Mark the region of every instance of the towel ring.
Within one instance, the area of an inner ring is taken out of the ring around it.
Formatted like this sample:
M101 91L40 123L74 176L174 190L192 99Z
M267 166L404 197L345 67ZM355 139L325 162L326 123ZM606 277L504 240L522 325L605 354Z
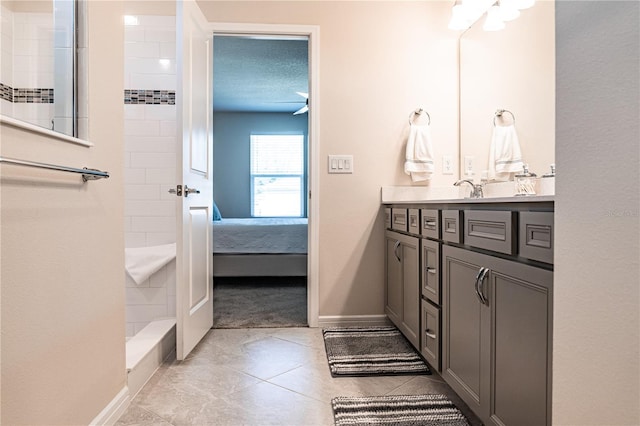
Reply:
M513 113L511 111L503 109L499 109L497 110L496 111L493 120L493 124L495 128L496 124L496 118L501 117L505 113L509 113L512 117L513 124L515 124L515 117Z
M426 114L428 119L428 123L427 123L429 126L431 121L430 116L427 111L426 111L421 108L419 108L414 111L410 113L409 118L409 124L412 125L413 123L413 119L417 116L421 115L422 113Z

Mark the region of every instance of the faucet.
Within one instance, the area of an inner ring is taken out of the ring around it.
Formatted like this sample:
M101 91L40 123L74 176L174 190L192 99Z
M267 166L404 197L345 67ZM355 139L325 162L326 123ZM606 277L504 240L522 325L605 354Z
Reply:
M466 179L462 179L464 180L459 180L454 183L455 186L459 186L463 183L467 183L472 186L471 187L471 191L469 195L469 198L476 199L483 198L483 190L484 182L480 184L474 184L473 180Z

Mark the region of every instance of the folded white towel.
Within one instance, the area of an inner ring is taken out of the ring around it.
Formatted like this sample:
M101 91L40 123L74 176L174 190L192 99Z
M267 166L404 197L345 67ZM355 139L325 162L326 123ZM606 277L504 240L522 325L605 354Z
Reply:
M430 129L429 125L422 125L410 124L410 129L406 147L404 170L406 174L411 176L413 182L429 180L434 170L433 150L432 146Z
M508 126L494 126L489 155L489 163L488 178L491 180L508 180L511 173L523 171L523 164L520 146L514 125Z
M125 248L125 268L127 272L134 281L139 284L145 281L152 275L176 257L176 243L158 246L135 248Z

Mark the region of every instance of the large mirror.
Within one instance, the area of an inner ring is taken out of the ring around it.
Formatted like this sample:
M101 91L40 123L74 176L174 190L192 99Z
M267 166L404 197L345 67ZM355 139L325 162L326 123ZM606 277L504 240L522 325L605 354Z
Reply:
M76 77L76 0L0 0L0 113L4 116L71 136L78 137L76 94L77 90Z
M483 31L483 17L460 37L460 150L461 178L472 178L479 182L483 171L489 170L489 151L494 129L494 117L496 126L508 126L512 121L512 113L515 120L515 129L521 149L523 161L539 176L549 172L551 164L555 162L555 8L554 1L538 1L532 8L521 11L521 17L506 23L506 28L500 31ZM497 118L494 114L499 108L509 111ZM467 173L470 164L473 174Z

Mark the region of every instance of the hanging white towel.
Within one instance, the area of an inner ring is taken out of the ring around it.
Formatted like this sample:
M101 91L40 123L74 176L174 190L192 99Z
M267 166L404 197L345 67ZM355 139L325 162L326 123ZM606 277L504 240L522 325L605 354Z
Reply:
M125 268L127 272L134 281L139 284L145 281L152 275L176 257L176 243L164 245L138 248L125 248Z
M430 180L431 176L434 171L433 148L432 148L430 128L429 125L420 125L410 124L410 129L406 147L404 170L406 174L411 176L413 182Z
M489 163L488 178L491 180L508 180L511 173L523 171L523 164L520 146L514 125L508 126L494 126L489 155Z

